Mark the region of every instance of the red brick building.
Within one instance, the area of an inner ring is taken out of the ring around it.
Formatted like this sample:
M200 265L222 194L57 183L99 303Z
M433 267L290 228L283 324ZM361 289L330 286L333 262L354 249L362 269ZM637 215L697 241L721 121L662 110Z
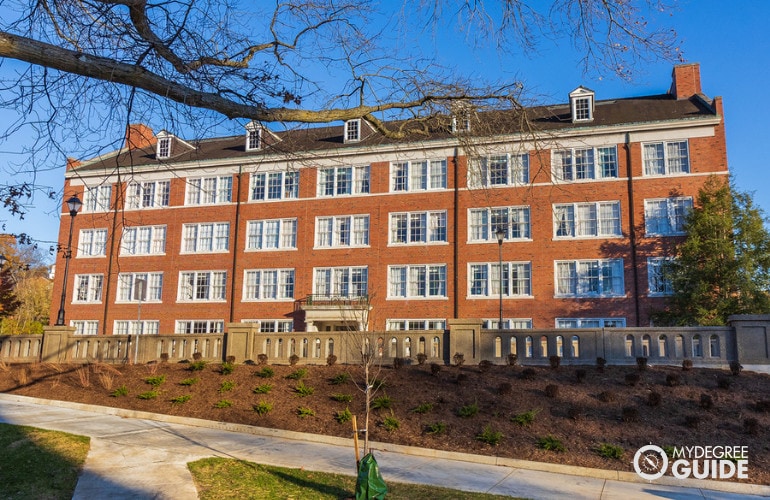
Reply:
M65 199L76 194L85 204L73 220L64 209L59 241L65 243L73 221L73 247L67 283L63 284L65 262L60 254L57 264L52 317L56 317L63 285L67 287L66 321L84 334L217 332L228 322L259 320L262 331L316 331L361 327L372 329L444 329L451 318L482 318L496 328L501 304L504 328L648 326L650 312L665 303L666 285L656 272L671 242L681 236L683 218L708 175L728 175L722 101L702 95L698 64L676 66L669 94L606 100L579 86L565 104L510 111L467 113L423 123L426 134L411 133L403 141L384 137L361 119L340 125L276 133L251 122L241 136L190 141L140 125L129 126L124 149L89 161L68 163L64 187Z

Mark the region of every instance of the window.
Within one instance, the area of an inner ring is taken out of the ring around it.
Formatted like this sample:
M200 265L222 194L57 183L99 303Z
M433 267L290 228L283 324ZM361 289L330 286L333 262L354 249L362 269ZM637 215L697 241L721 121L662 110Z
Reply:
M568 182L618 177L617 149L614 145L609 147L587 148L572 148L552 151L552 177L554 181Z
M436 212L417 212L395 213L390 213L390 244L411 244L438 243L447 241L447 224L445 211L438 211Z
M469 264L468 292L469 296L485 298L500 296L501 284L500 267L499 263ZM527 262L503 262L502 273L502 296L507 297L516 297L531 296L531 264Z
M469 240L473 242L479 242L488 241L497 242L496 232L501 227L505 233L504 240L530 240L530 208L526 206L514 206L512 207L498 207L469 210L468 222L469 226L468 230Z
M262 127L258 124L253 121L246 125L246 151L252 151L261 149Z
M119 273L118 278L116 303L131 302L138 302L140 298L139 293L137 280L144 280L144 288L145 290L144 297L140 300L148 302L161 302L162 298L163 273L159 272L153 273Z
M175 332L177 334L214 334L223 333L224 329L224 321L220 320L177 320Z
M284 172L258 173L252 173L250 180L251 184L250 189L250 201L257 201L291 199L297 199L299 196L299 172L295 171L286 171Z
M144 320L140 321L134 320L129 321L127 320L116 320L114 323L114 335L159 335L159 320Z
M293 331L293 320L271 319L255 319L253 320L242 320L242 322L257 323L259 324L259 331L262 333L284 333Z
M512 154L508 153L506 154L485 156L477 158L474 162L475 166L469 172L469 186L474 187L505 186L523 185L529 183L529 156L527 153L519 154Z
M344 143L352 142L356 142L361 140L361 119L355 119L346 121L344 127Z
M689 173L689 164L688 141L683 141L648 143L643 145L643 154L644 176L674 175Z
M232 198L232 187L233 181L232 176L219 176L215 177L191 178L187 180L187 188L185 201L185 205L196 205L219 204L230 203Z
M197 271L195 272L181 272L180 277L178 291L178 301L182 302L191 301L224 301L226 290L226 271Z
M82 205L83 212L102 212L110 210L111 190L111 185L101 185L85 189L84 195L83 206Z
M158 139L156 156L160 159L170 158L171 154L171 137L159 137Z
M368 286L368 267L329 267L327 268L314 268L314 294L326 297L366 297Z
M680 198L654 199L645 200L645 225L646 235L659 235L663 236L672 235L681 235L685 234L685 223L688 215L692 208L692 198L688 197L682 197Z
M78 257L106 256L106 249L107 229L84 229L79 232Z
M429 161L411 161L391 163L391 184L390 188L392 192L424 191L428 190L445 189L447 185L447 165L445 160L433 160Z
M617 200L607 202L601 202L566 204L560 204L554 205L554 238L579 238L600 237L621 236L620 211L620 204Z
M587 121L592 120L592 97L581 97L573 99L573 121Z
M170 188L170 181L164 181L132 182L128 184L127 193L126 205L128 209L155 208L169 206Z
M124 227L121 243L121 255L160 255L165 253L166 226L141 226L137 227Z
M406 265L402 266L389 266L388 273L388 298L441 298L446 297L446 265Z
M294 269L264 269L260 270L244 270L243 300L293 300L294 294Z
M604 327L609 328L622 328L626 326L626 322L625 318L556 318L556 328L600 328Z
M100 303L102 299L102 294L103 274L92 274L88 275L75 275L75 286L73 303Z
M607 259L605 260L591 260L559 261L555 262L556 276L556 297L565 297L620 296L624 294L623 259Z
M98 335L98 320L74 320L70 322L70 326L75 327L75 335Z
M365 194L370 192L370 166L361 166L359 167L347 167L325 168L319 169L318 188L317 195L322 197L337 196L356 194Z
M247 227L246 250L265 250L296 249L297 227L297 218L279 219L249 221Z
M183 224L181 253L197 253L226 252L229 248L229 223L206 223L202 224Z
M670 262L670 258L660 257L656 258L647 258L648 282L649 296L662 296L671 295L673 291L670 280L666 279L664 275L664 269L667 262Z
M503 318L502 329L532 329L532 319L509 319ZM482 320L482 328L487 329L498 329L499 318L495 319L486 319Z
M386 329L389 331L399 331L422 330L445 330L446 324L445 320L435 319L391 319L386 321Z
M352 247L369 246L369 215L357 215L355 216L340 216L316 217L316 227L315 246L321 248Z

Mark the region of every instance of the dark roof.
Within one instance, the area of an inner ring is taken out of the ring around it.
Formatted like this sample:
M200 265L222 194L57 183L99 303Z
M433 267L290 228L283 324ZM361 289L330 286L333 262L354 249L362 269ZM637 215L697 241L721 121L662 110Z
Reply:
M245 134L236 136L186 141L196 147L191 149L180 144L170 158L163 160L156 159L154 146L126 151L91 162L74 169L81 172L126 165L143 166L222 159L257 158L261 155L276 153L299 153L305 151L327 151L337 149L362 149L373 146L439 140L452 137L449 116L432 117L424 122L391 122L385 124L390 128L406 125L405 129L413 131L404 139L393 139L376 132L367 135L359 142L343 143L343 125L312 127L263 134L265 146L261 150L245 151ZM533 107L522 110L499 110L478 112L472 116L471 136L502 135L524 132L557 132L570 130L590 132L603 127L716 117L716 111L699 96L678 100L668 94L600 101L595 102L594 120L588 122L571 123L569 104Z

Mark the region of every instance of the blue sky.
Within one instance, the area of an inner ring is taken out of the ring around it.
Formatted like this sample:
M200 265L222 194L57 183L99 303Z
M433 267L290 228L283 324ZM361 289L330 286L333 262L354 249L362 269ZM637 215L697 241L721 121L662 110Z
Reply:
M739 189L753 193L755 203L763 209L766 216L770 213L770 190L764 189L764 183L770 180L768 160L758 153L768 140L770 113L770 91L766 97L762 92L770 89L770 35L766 20L770 19L770 2L762 0L747 0L729 4L720 0L681 0L667 21L678 31L686 62L700 62L703 93L710 97L722 96L724 104L729 165ZM466 47L462 33L448 31L434 40L438 63L456 66L458 72L470 77L490 76L494 79L516 79L524 82L526 88L541 96L545 103L566 102L568 93L580 84L595 90L597 99L603 99L665 93L670 86L672 66L671 62L654 62L640 67L633 81L627 82L611 77L600 79L593 75L584 75L575 54L567 44L543 43L535 57L520 60L502 56L491 50L475 52ZM33 201L34 208L22 221L0 214L0 220L6 220L6 232L25 232L45 243L55 241L58 230L58 201L53 202L38 194ZM42 184L57 187L63 184L64 157L59 167L39 174L37 181ZM0 126L14 119L13 111L0 110ZM0 153L1 162L3 152L13 149L13 145L4 144ZM8 71L9 65L2 65L0 71Z

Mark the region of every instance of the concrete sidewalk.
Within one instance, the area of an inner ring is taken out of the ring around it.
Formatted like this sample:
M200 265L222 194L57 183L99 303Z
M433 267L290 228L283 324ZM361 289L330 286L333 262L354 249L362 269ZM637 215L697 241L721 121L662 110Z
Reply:
M91 437L91 448L73 498L78 499L197 499L197 493L186 463L209 456L231 457L259 463L352 475L355 469L352 440L163 415L0 394L0 422L58 430ZM665 478L655 483L643 482L634 474L452 453L375 443L373 448L385 481L431 484L467 491L476 491L538 499L653 499L741 499L770 497L770 486Z

